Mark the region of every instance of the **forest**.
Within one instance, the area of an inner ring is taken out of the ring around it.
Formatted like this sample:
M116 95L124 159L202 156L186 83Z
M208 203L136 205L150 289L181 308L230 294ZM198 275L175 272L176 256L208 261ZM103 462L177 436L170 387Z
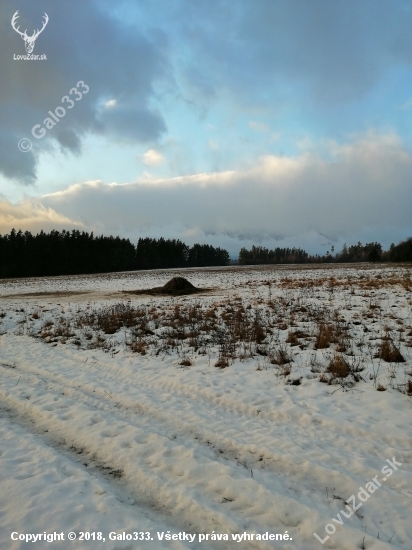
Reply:
M208 245L194 244L191 248L179 240L167 240L163 238L157 239L147 238L141 239L137 242L136 253L136 269L148 269L171 268L223 266L230 264L230 257L228 251Z
M96 236L92 233L73 231L61 231L53 230L49 233L41 232L34 236L29 232L16 231L13 229L10 234L0 235L0 278L86 274L144 269L223 266L230 263L229 253L225 250L208 245L195 244L192 248L179 240L153 239L147 238L139 240L136 247L127 239L110 236Z
M159 238L140 238L135 246L127 239L110 236L96 236L92 233L61 230L52 230L49 234L42 231L35 235L13 229L10 234L0 235L0 278L67 275L170 268L227 266L231 263L228 251L224 249L205 244L195 244L191 247L179 240ZM302 248L276 248L272 250L259 246L254 246L249 250L241 248L237 262L241 265L325 263L374 262L412 262L412 237L397 244L391 244L389 250L384 251L380 243L376 242L348 246L345 244L340 252L335 253L334 247L324 255L310 255Z
M377 242L373 242L363 245L359 242L355 245L348 246L345 244L340 252L335 254L334 246L324 255L310 255L305 251L299 248L276 248L273 250L258 246L254 246L249 250L242 248L239 253L238 264L243 265L276 264L324 263L374 262L408 262L412 261L412 236L396 245L392 243L388 251L384 251L381 244Z

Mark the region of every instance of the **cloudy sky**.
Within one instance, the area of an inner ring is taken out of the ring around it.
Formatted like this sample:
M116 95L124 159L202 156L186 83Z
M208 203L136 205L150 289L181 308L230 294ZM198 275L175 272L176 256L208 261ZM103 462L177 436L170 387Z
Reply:
M412 234L412 5L408 0L119 0L1 0L0 9L0 235L14 228L31 231L76 228L137 239L141 236L180 238L188 243L205 242L226 247L235 258L241 246L260 244L271 247L293 245L321 253L345 243L379 241L386 247ZM31 37L48 15L48 24L36 39L32 54L48 57L44 60L16 59L26 53L24 38L12 28L11 21L17 10L14 27Z

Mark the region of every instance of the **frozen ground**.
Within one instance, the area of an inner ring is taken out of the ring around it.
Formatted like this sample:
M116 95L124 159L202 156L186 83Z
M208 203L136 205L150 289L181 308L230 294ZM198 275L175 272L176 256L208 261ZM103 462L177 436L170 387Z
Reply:
M410 268L363 266L352 267L280 268L239 268L167 271L0 281L0 549L30 549L34 543L10 540L11 533L66 533L65 542L36 542L33 548L175 549L226 548L263 549L277 547L309 550L323 547L313 533L324 539L324 548L411 549L412 459L412 318L412 286ZM186 276L195 286L210 289L203 294L179 297L136 296L122 291L161 286L177 273ZM159 541L157 533L228 534L229 541ZM288 534L291 540L234 542L231 534L277 534ZM149 532L154 541L109 541L109 532ZM102 532L106 542L68 542L68 532ZM368 488L364 503L352 515L345 504L359 506L359 487ZM391 474L381 469L396 457Z

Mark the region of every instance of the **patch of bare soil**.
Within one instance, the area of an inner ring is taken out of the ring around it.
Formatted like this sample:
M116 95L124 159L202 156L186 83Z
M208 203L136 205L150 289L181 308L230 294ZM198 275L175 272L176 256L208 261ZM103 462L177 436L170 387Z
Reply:
M57 291L53 292L35 292L31 293L11 294L0 296L0 298L8 299L11 298L16 298L37 297L41 296L48 297L63 297L77 295L87 294L91 291Z

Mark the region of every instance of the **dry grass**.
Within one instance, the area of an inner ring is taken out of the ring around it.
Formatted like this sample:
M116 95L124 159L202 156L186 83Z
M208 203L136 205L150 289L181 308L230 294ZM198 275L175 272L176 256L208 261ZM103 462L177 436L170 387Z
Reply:
M335 355L331 358L324 374L325 379L320 381L326 381L331 384L337 383L343 387L350 386L354 383L364 379L360 373L366 368L361 357L354 357L346 358L340 353L335 353ZM329 378L325 375L329 373Z
M335 328L332 324L327 324L323 322L320 322L317 327L317 330L315 340L315 349L322 349L330 347L331 344L336 341Z
M324 383L330 383L330 378L326 376L326 374L325 373L321 373L319 377L319 382Z
M291 365L284 365L281 369L280 374L286 377L290 375L292 370L292 369Z
M141 354L142 355L146 355L147 351L147 343L142 340L139 340L129 343L129 347L132 352Z
M157 343L163 350L176 347L180 341L196 351L207 345L217 345L222 359L221 364L226 366L228 360L240 355L251 356L258 353L267 355L266 349L268 332L267 320L263 318L260 309L249 307L245 309L240 299L230 302L226 300L211 305L191 304L176 304L171 307L144 307L137 307L121 303L95 310L90 310L77 316L75 326L83 331L85 339L91 340L90 333L99 331L106 335L112 335L123 329L127 332L126 344L132 351L144 354L148 351L150 337L157 335ZM96 346L96 339L88 345ZM159 328L161 333L155 333Z
M223 369L229 366L229 361L226 357L222 356L220 356L216 362L214 366L218 368Z
M292 363L293 359L287 347L283 345L279 345L275 350L271 351L269 355L269 359L271 364L279 366L283 366Z
M327 372L331 374L335 378L344 378L348 377L351 372L350 366L346 359L340 354L336 354L330 362L327 368Z
M380 358L387 362L395 362L397 363L402 362L406 362L398 347L391 341L389 337L384 337L381 342L379 349L379 358Z
M302 357L311 371L320 375L319 381L349 386L361 379L359 357L367 364L377 358L380 368L399 370L395 363L404 362L405 346L412 345L411 317L401 320L395 305L403 307L411 302L411 296L404 293L411 280L400 271L382 269L379 273L362 266L360 270L346 270L329 272L305 269L282 278L275 271L272 279L238 284L249 289L250 295L213 298L204 297L176 298L159 297L137 302L119 303L98 308L90 305L72 315L65 303L59 314L63 317L41 324L46 313L37 306L28 311L14 310L21 326L20 333L32 333L47 342L70 342L85 349L99 348L113 354L122 348L138 354L164 357L176 354L178 359L174 364L189 368L196 354L209 355L209 364L225 369L236 360L246 361L256 357L259 370L273 369L277 375L287 377L291 374L294 354L302 358L301 349L310 350ZM387 323L386 334L380 341L380 329ZM394 309L387 307L388 294L396 298L390 303ZM380 392L378 381L375 376L374 383ZM297 365L303 366L301 360L295 358ZM389 293L386 289L398 285ZM404 392L405 385L397 382Z
M289 330L288 335L286 339L286 343L288 343L292 346L296 346L300 344L300 342L298 336L298 331Z
M70 323L66 319L62 317L55 324L50 320L45 322L40 332L40 337L47 343L59 341L62 343L65 343L67 339L74 337L75 335Z
M351 276L345 277L343 272L339 279L334 276L312 277L284 277L280 279L279 286L286 289L296 289L323 288L329 292L333 292L335 288L342 288L348 290L352 288L362 290L375 290L384 288L388 288L396 286L402 287L409 292L412 288L412 281L411 272L407 271L402 274L393 275L390 271L386 274L384 270L382 275L374 276L367 274L361 273L356 277Z

